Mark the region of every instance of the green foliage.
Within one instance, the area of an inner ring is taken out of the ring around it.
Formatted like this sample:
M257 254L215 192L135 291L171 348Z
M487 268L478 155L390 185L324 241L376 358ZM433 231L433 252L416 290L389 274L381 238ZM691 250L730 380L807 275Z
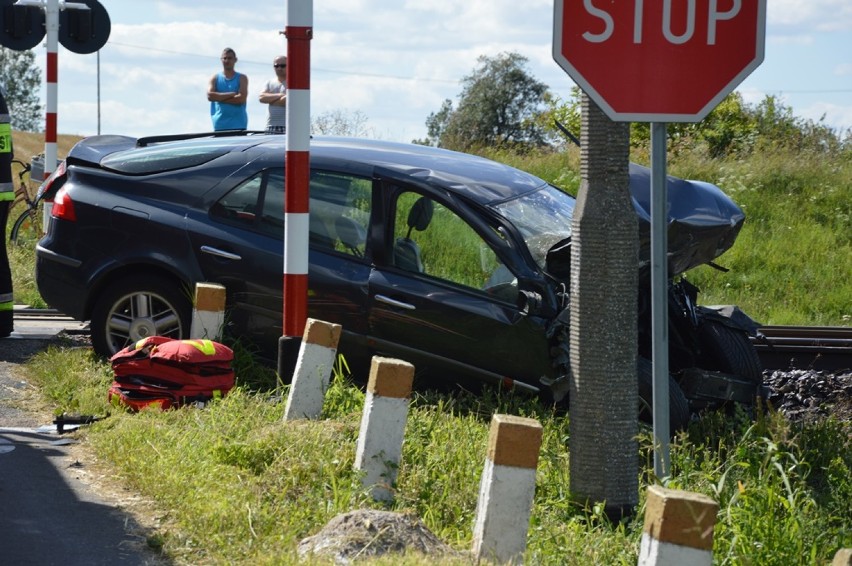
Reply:
M93 415L102 415L109 412L109 406L107 402L107 393L112 380L112 371L110 366L95 355L90 349L76 348L69 344L60 344L51 347L33 357L28 363L28 370L39 383L41 393L47 402L56 408L56 413L75 413Z
M705 154L713 159L728 157L741 158L758 153L782 150L786 151L838 155L849 152L852 147L852 132L838 132L823 123L796 117L791 108L774 96L768 96L755 106L745 103L740 92L732 92L700 122L667 123L668 151L675 156L690 153ZM556 138L559 131L553 122L558 121L579 138L581 125L580 104L582 91L574 86L568 99L549 98L547 109L536 118ZM647 152L650 145L650 123L631 122L631 144L635 151Z
M13 295L15 304L27 305L36 308L46 308L47 306L36 289L35 274L33 268L35 264L35 246L18 246L7 243L7 253L13 281ZM13 208L9 218L17 218L18 211L23 211L23 205ZM11 226L11 222L7 222L6 242L8 242L8 230Z
M852 518L848 506L836 498L848 496L852 478L848 473L852 459L850 455L849 424L831 419L805 425L789 423L778 413L760 413L755 422L741 413L733 419L716 412L706 415L691 428L673 453L674 479L669 486L705 493L720 503L714 538L714 558L718 563L747 564L816 564L830 557L837 548L850 545L848 526Z
M249 391L279 391L284 385L279 378L276 371L271 368L269 362L262 361L258 356L258 351L256 347L248 344L241 340L229 337L224 340L234 353L234 361L233 366L236 376L239 376L238 384Z
M546 96L547 109L536 117L536 121L544 131L548 132L548 138L554 148L562 150L572 147L579 147L579 138L581 134L582 120L582 113L580 103L581 90L576 86L571 89L571 97L568 101L564 101L558 97L551 95Z
M732 271L723 274L706 266L693 270L686 276L701 289L700 301L705 304L737 304L752 317L764 324L849 325L852 320L852 231L852 162L841 153L810 154L779 148L771 152L762 152L747 159L731 158L712 160L699 153L685 153L670 159L669 172L682 177L705 180L719 185L746 213L746 222L733 247L716 261Z
M43 130L42 117L42 109L39 96L41 85L41 74L35 63L35 54L32 50L20 51L0 47L0 85L4 90L4 97L9 110L12 129L18 131L39 132Z
M373 502L353 467L364 394L338 372L332 381L320 421L283 421L284 402L236 388L227 397L204 408L116 413L80 432L127 488L153 500L168 513L148 542L176 563L245 564L298 564L297 541L315 533L335 515L363 507L416 513L436 535L460 551L469 549L491 418L496 413L531 417L542 424L543 432L525 564L635 564L642 533L645 489L653 480L653 444L650 430L643 426L640 438L640 500L635 516L613 524L604 516L602 501L585 507L573 498L570 491L568 416L527 396L486 388L481 394L417 392L410 405L394 502ZM794 424L772 411L752 415L738 410L705 414L671 442L672 476L665 481L666 487L705 494L719 503L714 536L715 564L824 564L839 548L852 546L852 424L833 420ZM36 356L25 368L58 411L74 407L90 415L104 413L109 367L84 350L58 346ZM407 564L460 563L452 560L408 558Z
M446 129L453 111L452 102L450 99L445 99L439 111L435 113L430 113L426 120L427 132L427 138L422 140L413 140L413 143L424 145L441 146L441 137Z
M517 53L501 53L494 57L482 56L478 58L479 65L473 72L462 79L463 90L459 97L458 107L453 110L451 101L445 100L440 110L427 118L428 139L421 143L460 150L496 145L513 147L519 150L543 146L546 141L546 133L537 121L537 116L542 111L548 96L548 87L530 75L526 67L528 59Z
M849 138L842 140L842 134L821 123L796 117L790 108L774 96L767 96L757 105L746 104L739 92L732 92L703 120L695 123L673 123L667 125L669 151L676 156L690 151L705 153L711 158L736 157L740 158L761 153L781 150L801 153L838 154L850 149ZM635 147L648 148L650 139L650 123L632 123L631 128L631 144Z

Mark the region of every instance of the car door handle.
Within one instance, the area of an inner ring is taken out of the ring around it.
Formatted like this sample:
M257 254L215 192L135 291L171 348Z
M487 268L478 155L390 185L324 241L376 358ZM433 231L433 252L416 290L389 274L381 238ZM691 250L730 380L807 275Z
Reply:
M224 251L207 245L203 245L200 249L204 253L231 260L241 260L241 256L239 255Z
M389 305L407 310L416 310L415 306L409 303L402 302L383 295L378 294L374 297L378 301Z

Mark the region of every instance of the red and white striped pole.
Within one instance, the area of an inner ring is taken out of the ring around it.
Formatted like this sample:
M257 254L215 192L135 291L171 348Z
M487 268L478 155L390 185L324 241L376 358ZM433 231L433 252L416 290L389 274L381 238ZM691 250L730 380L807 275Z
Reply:
M47 57L46 75L47 79L47 98L45 132L44 180L56 169L57 161L57 126L58 88L58 42L59 20L59 0L47 0L45 14Z
M312 0L288 0L287 5L287 24L284 31L287 41L287 66L286 151L284 215L285 219L283 261L283 332L279 341L278 364L279 377L285 380L291 375L298 355L300 340L304 332L307 316L309 214L310 144L310 42L312 38Z

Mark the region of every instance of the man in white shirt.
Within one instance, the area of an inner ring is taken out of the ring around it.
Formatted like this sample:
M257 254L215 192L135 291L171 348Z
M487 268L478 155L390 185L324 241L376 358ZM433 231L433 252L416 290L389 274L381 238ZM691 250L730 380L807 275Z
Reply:
M275 57L273 64L276 78L268 81L259 96L259 102L269 105L265 134L286 134L286 57L280 55Z

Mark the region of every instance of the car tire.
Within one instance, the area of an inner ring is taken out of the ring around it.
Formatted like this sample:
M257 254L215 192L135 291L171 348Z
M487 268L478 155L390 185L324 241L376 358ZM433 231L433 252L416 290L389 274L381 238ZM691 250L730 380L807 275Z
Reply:
M650 424L652 423L653 391L653 367L651 361L641 356L637 358L637 372L639 391L639 417L640 421ZM690 411L688 402L680 386L673 378L669 375L669 431L674 433L687 427L690 419Z
M729 373L750 380L758 385L762 384L762 377L763 368L756 350L751 343L746 332L729 326L720 321L706 318L698 327L697 332L701 353L699 360L700 368L708 370Z
M108 358L125 347L149 336L158 335L178 339L189 337L192 306L190 296L183 287L172 280L156 276L136 276L122 279L110 285L98 298L93 308L90 325L92 345L95 353Z

